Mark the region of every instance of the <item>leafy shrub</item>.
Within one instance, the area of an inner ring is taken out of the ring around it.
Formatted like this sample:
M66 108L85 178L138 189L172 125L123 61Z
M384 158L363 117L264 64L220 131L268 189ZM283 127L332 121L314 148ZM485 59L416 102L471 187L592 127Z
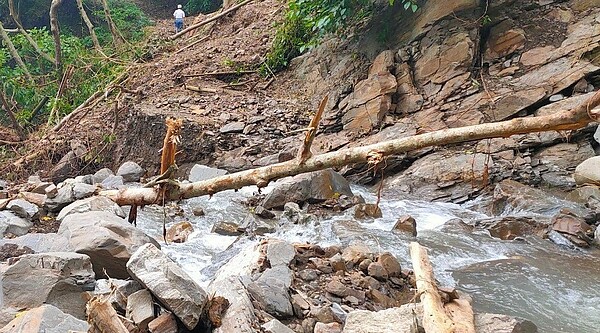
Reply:
M190 0L185 6L186 12L190 14L205 13L203 14L211 13L215 11L222 6L223 2L222 0Z

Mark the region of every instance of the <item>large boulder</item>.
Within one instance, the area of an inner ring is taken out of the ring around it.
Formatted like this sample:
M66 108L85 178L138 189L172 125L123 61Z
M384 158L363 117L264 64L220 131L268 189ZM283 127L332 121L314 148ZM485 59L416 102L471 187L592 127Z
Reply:
M136 163L132 161L127 161L121 165L117 171L117 176L121 176L125 182L138 182L143 175L145 174L145 170L140 166Z
M17 317L0 330L0 333L61 333L74 331L83 332L87 332L89 326L86 321L78 319L71 315L65 313L55 306L49 304L45 304L41 306L25 312Z
M331 169L326 169L296 176L277 183L275 187L265 198L261 205L266 209L270 209L278 207L282 207L288 202L295 202L300 203L308 201L312 203L324 201L328 199L337 198L341 195L353 196L349 183L343 176Z
M58 212L69 204L76 200L75 199L73 189L73 184L64 184L63 182L63 186L59 188L55 194L53 193L53 189L47 189L47 197L44 203L44 207L50 212Z
M19 236L26 234L31 226L34 224L28 220L22 218L17 216L10 212L4 211L0 211L0 234L5 235L6 233L10 233L14 235Z
M586 184L591 184L600 185L600 156L596 156L588 159L584 161L577 166L573 175L573 177L578 185Z
M476 331L479 333L537 333L538 331L537 326L532 322L528 320L516 317L505 315L484 313L482 314L475 314L474 318Z
M26 309L37 307L46 304L54 305L62 311L81 319L85 319L85 301L82 297L82 292L94 290L95 277L90 259L87 255L68 252L53 252L39 254L28 254L21 256L17 262L6 268L1 277L2 295L2 303L3 311L7 308Z
M64 252L72 250L67 239L66 238L55 233L27 233L27 234L17 237L9 239L4 239L0 240L0 247L9 246L13 248L20 248L22 249L27 248L31 249L34 253L55 252ZM6 256L9 255L5 253L0 258L3 260L13 256Z
M96 196L76 201L63 208L58 215L57 218L58 221L62 221L65 217L71 214L78 213L83 213L93 211L102 211L109 212L123 218L127 216L120 206L111 200L105 197L101 196Z
M127 269L131 276L151 292L160 302L177 316L188 329L192 330L198 323L208 300L206 292L179 266L156 247L152 244L146 244L138 249L133 255L127 263Z
M75 252L88 255L93 263L94 270L98 276L104 276L104 270L109 277L125 279L129 277L125 264L136 250L147 243L151 243L158 247L161 247L156 241L118 216L106 211L90 211L92 212L70 214L64 217L57 234L66 237Z

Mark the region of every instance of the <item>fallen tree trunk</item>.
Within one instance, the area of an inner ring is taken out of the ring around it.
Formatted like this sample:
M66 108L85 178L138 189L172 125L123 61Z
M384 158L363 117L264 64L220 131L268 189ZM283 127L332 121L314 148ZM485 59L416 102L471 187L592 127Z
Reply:
M192 25L185 29L171 36L170 39L173 40L182 36L188 32L196 29L207 24L216 20L230 13L254 0L245 0L237 5L232 7L225 11L208 19L196 24Z
M465 299L452 299L445 304L442 300L434 278L433 269L429 260L426 249L416 242L410 242L410 252L417 288L423 308L423 326L426 333L475 333L474 314L469 301Z
M379 156L383 158L409 151L431 146L451 144L496 137L506 137L517 134L545 131L572 130L584 127L592 121L596 121L600 113L593 114L593 109L600 104L600 90L576 109L559 112L549 116L518 118L506 121L482 124L436 131L399 139L382 142L366 146L340 150L310 157L303 163L293 160L263 167L239 172L203 181L186 184L181 184L176 188L170 190L168 198L160 198L157 188L130 188L119 190L102 191L100 194L108 197L120 205L141 205L157 203L166 200L174 200L212 194L229 189L237 189L254 184L261 188L267 186L270 181L289 176L334 167L338 167L355 163L371 162L372 156Z

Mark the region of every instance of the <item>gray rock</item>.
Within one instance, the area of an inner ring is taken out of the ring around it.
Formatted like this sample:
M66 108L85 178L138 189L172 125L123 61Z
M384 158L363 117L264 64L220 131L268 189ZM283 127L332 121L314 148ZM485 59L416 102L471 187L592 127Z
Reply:
M9 244L13 244L20 248L24 248L26 247L32 249L36 253L53 252L72 251L68 241L66 238L55 233L28 233L21 236L10 239L4 239L0 240L0 247Z
M96 186L84 183L75 183L73 186L73 194L74 198L78 200L81 199L91 196L95 192L96 188Z
M154 319L154 314L153 301L152 296L148 290L144 289L136 292L132 294L127 298L126 315L127 318L133 321L133 323L137 326L143 331L147 329L148 323Z
M239 276L218 277L212 281L208 288L209 293L218 296L224 297L229 300L230 305L222 318L222 323L221 327L214 329L212 333L228 333L232 332L241 333L255 333L258 321L254 312L254 308L248 292L240 280Z
M596 156L588 159L584 161L577 166L573 175L573 177L578 185L586 184L591 184L600 185L600 156Z
M191 182L196 182L206 180L217 177L227 174L226 170L208 167L203 165L195 164L190 171L188 179Z
M136 163L132 161L127 161L121 165L117 171L116 175L121 176L125 182L139 182L140 178L145 174L145 170L140 166Z
M417 327L413 327L414 318L413 311L417 313L419 320L421 320L423 313L421 304L407 304L402 306L375 312L360 310L356 310L349 313L344 326L344 333L410 333L419 331Z
M257 218L257 217L249 213L244 219L240 225L239 229L249 234L262 235L275 232L278 226L278 221L274 220L266 220L261 218Z
M211 230L211 232L216 233L221 235L232 236L238 236L242 234L243 232L241 231L239 226L235 222L225 221L219 221L221 222L216 222L213 226Z
M261 326L266 333L294 333L294 331L276 319L273 319L268 322L264 324Z
M278 280L282 282L286 288L289 288L291 285L293 277L292 270L288 266L284 265L278 265L272 268L268 268L262 273L257 281L261 281L265 282L268 279L274 279Z
M81 183L85 184L92 185L94 184L94 180L93 175L89 174L88 175L84 175L78 176L75 177L75 182L77 183Z
M109 212L123 218L127 217L122 208L114 202L106 197L98 196L88 198L76 201L70 204L61 210L57 217L57 221L62 221L65 217L71 214L78 213L83 213L93 211L102 211Z
M242 133L246 125L245 123L241 122L232 122L227 124L220 128L219 132L224 134L228 133Z
M293 245L284 241L273 241L268 243L267 248L267 257L272 267L283 265L288 266L294 258L296 254L295 249Z
M39 194L44 194L48 197L46 198L55 198L58 194L58 188L52 183L47 186L45 186L43 190L45 192L43 192Z
M117 176L111 175L109 176L103 180L101 184L103 188L108 190L111 189L119 189L123 187L124 185L123 177L121 176Z
M596 130L593 136L594 140L598 143L600 143L600 124L596 129Z
M36 183L32 190L31 191L31 192L41 194L46 194L46 188L51 187L49 186L54 186L54 184L49 182L39 182L41 183Z
M111 169L106 168L105 168L98 170L93 176L93 182L94 184L98 183L102 183L104 180L110 176L113 176L114 174Z
M6 233L10 233L14 235L19 236L26 234L33 225L30 221L17 216L10 212L4 211L0 211L0 234L5 235Z
M23 255L16 263L8 267L2 275L2 291L3 307L24 308L31 308L47 304L52 304L64 312L72 315L80 319L85 319L85 301L82 297L82 292L93 290L94 286L94 275L90 258L86 255L69 252L51 252L53 253L31 254Z
M31 203L26 200L18 198L18 199L11 200L8 204L6 208L11 211L16 215L22 218L31 219L37 216L39 212L39 207Z
M353 196L349 183L344 177L331 169L326 169L296 176L291 178L287 178L277 183L275 187L265 198L261 205L267 209L282 207L288 202L302 203L307 201L312 203L338 197L341 195Z
M204 308L208 299L206 292L182 269L155 246L152 244L146 244L138 249L127 263L127 269L131 276L152 292L153 295L158 298L163 305L173 312L184 324L188 329L192 330L198 324Z
M267 313L277 318L284 319L293 316L293 310L288 289L281 280L272 278L266 278L255 282L249 281L244 281L246 288L256 301L260 303Z
M512 316L495 314L483 313L485 314L475 314L474 318L476 331L479 333L537 333L538 331L537 326L532 322L528 320Z
M59 212L63 208L74 201L75 201L75 197L74 197L72 185L66 184L64 186L60 187L57 191L56 195L52 196L48 191L48 188L46 193L47 197L44 203L44 207L50 212Z
M90 211L92 212L70 214L63 219L57 233L67 238L71 247L78 253L89 255L97 276L104 276L104 270L109 277L125 279L129 277L126 267L127 262L135 251L143 245L149 243L161 247L155 240L130 224L112 213L101 211Z
M562 94L557 94L550 96L549 99L550 102L556 102L561 100L565 98Z
M271 219L275 217L275 214L261 206L259 206L254 210L254 214L260 217L267 219Z
M0 333L62 333L74 331L87 332L89 327L86 321L78 319L71 315L65 313L55 306L49 304L45 304L33 309L32 309L17 317L0 330Z

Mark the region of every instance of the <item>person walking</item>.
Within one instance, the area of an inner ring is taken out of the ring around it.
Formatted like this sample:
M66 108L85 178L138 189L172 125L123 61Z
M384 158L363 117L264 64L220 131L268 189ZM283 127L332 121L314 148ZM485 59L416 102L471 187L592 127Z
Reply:
M176 6L178 7L177 8L173 14L173 15L175 19L175 27L176 33L178 33L183 30L184 23L185 13L182 9L182 5L180 4Z

